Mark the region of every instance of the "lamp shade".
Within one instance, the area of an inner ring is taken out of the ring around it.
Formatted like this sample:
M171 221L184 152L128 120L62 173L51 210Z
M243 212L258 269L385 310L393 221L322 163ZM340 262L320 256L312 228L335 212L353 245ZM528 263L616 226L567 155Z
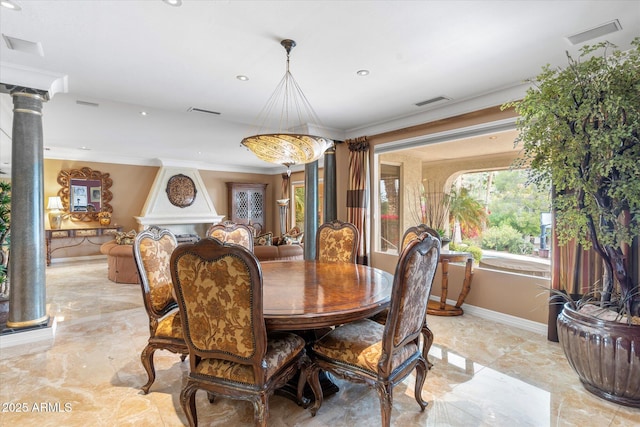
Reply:
M331 139L306 133L293 132L301 129L320 128L318 117L290 71L289 64L289 57L291 50L296 44L294 40L286 39L281 41L281 45L285 48L287 54L286 69L285 73L256 121L259 125L257 133L242 140L241 144L247 148L263 161L287 166L289 175L291 165L310 163L320 158L326 150L334 143Z
M286 165L304 164L312 162L316 160L322 156L326 149L332 145L333 141L327 138L310 135L290 134L264 134L260 135L256 135L243 139L242 144L248 148L259 158L267 162Z
M62 204L61 199L59 196L53 196L48 198L48 202L47 209L50 210L60 210L64 208Z

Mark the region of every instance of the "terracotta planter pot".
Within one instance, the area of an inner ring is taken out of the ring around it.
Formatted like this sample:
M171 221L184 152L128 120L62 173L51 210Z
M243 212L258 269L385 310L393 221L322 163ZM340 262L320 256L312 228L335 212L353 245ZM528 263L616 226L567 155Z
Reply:
M582 314L573 309L566 303L557 321L559 341L571 367L575 370L584 386L590 392L604 399L627 406L640 407L640 326L602 320L594 317Z

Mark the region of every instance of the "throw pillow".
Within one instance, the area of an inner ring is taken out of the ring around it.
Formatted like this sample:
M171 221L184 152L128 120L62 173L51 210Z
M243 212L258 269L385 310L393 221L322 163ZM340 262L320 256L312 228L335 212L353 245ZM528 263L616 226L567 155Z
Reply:
M272 239L273 237L272 232L269 232L258 236L254 238L254 246L271 246L272 244Z
M302 244L303 237L304 233L301 232L295 235L290 235L286 234L283 236L283 240L285 245L292 245L296 244L298 245Z
M136 230L132 230L128 232L119 232L115 233L115 240L117 244L122 245L133 245L135 238L136 234Z

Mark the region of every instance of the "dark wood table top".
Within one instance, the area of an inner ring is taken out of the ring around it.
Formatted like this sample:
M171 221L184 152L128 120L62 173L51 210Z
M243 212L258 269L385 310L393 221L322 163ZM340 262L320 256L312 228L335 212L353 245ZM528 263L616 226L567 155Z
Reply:
M263 278L263 309L266 325L269 330L302 330L323 328L369 317L388 307L393 283L393 275L382 270L367 266L343 263L320 263L313 261L270 261L261 263Z

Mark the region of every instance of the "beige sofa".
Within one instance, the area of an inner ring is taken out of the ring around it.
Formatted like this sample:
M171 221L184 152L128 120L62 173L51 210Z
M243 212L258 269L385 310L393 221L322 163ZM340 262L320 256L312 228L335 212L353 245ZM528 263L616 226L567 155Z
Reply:
M289 260L300 260L304 259L303 245L287 245L273 246L254 246L254 254L259 261L273 261L280 260L278 261Z
M108 279L117 283L124 283L139 284L140 282L138 273L133 256L133 245L118 244L113 240L103 244L100 249L102 254L107 255L108 263ZM254 246L254 253L259 261L275 261L304 260L303 246L299 245L282 245L280 246Z

